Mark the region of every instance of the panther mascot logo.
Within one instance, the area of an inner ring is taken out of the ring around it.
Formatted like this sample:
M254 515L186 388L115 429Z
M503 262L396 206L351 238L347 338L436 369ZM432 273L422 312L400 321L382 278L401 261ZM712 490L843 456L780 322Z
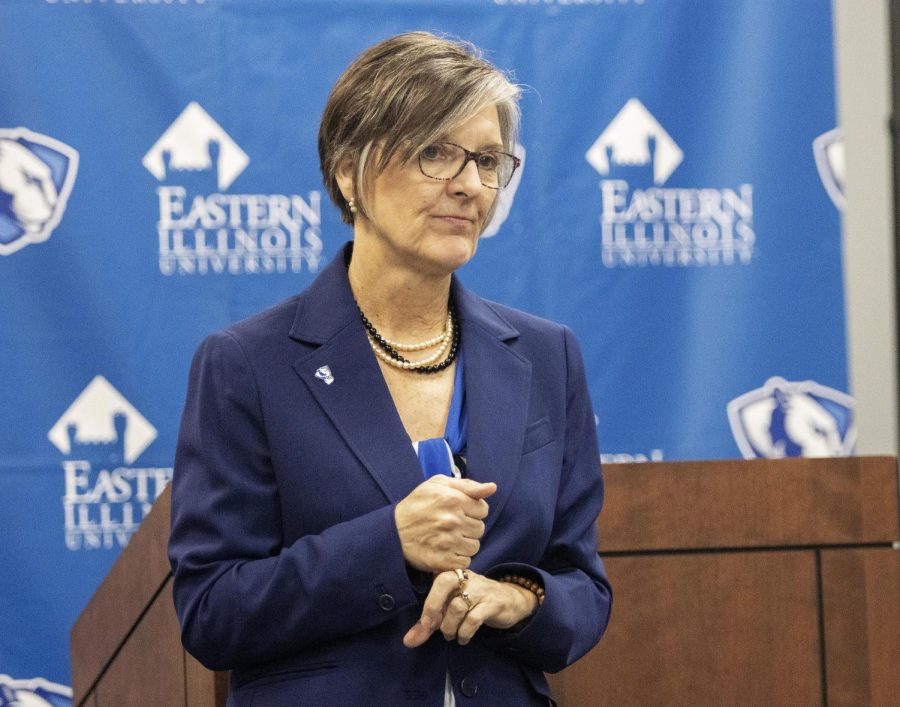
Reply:
M0 255L9 255L29 244L39 243L47 240L61 219L77 173L78 152L59 141L23 128L11 129L0 129Z
M744 458L763 458L847 456L851 453L856 437L853 421L854 400L846 394L811 381L791 382L774 376L762 387L744 394L728 403L727 412L732 431Z
M0 707L72 707L72 693L71 688L48 681L42 678L36 678L29 680L16 680L5 674L0 674Z

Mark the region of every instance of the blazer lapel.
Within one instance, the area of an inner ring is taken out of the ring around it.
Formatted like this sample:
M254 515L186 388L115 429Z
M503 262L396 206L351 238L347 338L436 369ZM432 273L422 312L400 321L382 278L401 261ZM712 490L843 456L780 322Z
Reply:
M531 363L517 354L507 343L518 336L518 332L488 305L459 285L454 278L454 297L462 323L462 350L465 357L466 395L468 422L467 475L471 478L482 482L495 481L499 490L488 500L491 511L485 523L488 530L501 512L516 482L527 420L531 381Z
M318 346L297 357L293 367L358 459L364 465L391 503L403 500L423 479L414 449L406 433L362 326L347 278L345 263L347 244L302 296L290 334L293 339ZM452 291L462 325L462 350L466 360L466 400L468 419L467 473L470 479L497 482L498 490L489 500L491 511L485 523L489 529L502 510L514 486L524 440L531 384L531 363L517 354L508 344L519 333L491 307L461 286L454 276ZM329 385L324 374L316 373L326 366L333 380Z
M290 334L293 339L321 345L299 357L292 366L339 432L350 449L366 468L391 503L401 500L422 482L422 474L412 445L405 431L379 367L368 342L351 293L344 263L345 251L343 249L307 290L301 300ZM330 373L333 382L328 384L324 366Z

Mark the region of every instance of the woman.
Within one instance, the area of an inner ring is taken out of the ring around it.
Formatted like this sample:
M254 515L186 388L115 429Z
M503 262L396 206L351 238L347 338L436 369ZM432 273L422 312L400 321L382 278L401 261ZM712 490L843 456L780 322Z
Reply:
M421 32L391 38L362 53L340 77L328 100L318 137L322 170L330 194L355 237L303 294L205 340L194 359L176 459L170 548L176 605L187 649L211 669L231 669L229 705L547 704L549 692L541 670L558 671L591 649L605 628L610 606L609 586L596 551L594 523L603 499L594 425L580 354L572 334L563 327L480 299L463 288L452 274L469 259L519 161L509 153L516 137L518 89L470 48Z

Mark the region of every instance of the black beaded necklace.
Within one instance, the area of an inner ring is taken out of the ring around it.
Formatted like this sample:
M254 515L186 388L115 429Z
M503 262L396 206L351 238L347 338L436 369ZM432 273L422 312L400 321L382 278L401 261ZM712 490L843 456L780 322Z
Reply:
M461 336L461 329L456 311L452 299L448 303L449 314L452 328L452 337L447 357L439 363L427 366L416 366L415 362L410 361L403 356L393 347L385 339L368 319L357 303L357 307L363 323L369 335L369 339L373 342L385 353L400 364L403 369L422 374L433 374L438 373L450 366L458 355Z

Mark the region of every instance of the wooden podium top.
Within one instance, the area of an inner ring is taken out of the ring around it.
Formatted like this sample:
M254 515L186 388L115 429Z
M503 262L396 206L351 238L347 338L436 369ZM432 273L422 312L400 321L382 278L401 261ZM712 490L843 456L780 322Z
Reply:
M807 458L666 462L603 465L606 488L605 506L598 522L600 553L727 548L750 548L890 543L899 541L897 458L885 457Z

